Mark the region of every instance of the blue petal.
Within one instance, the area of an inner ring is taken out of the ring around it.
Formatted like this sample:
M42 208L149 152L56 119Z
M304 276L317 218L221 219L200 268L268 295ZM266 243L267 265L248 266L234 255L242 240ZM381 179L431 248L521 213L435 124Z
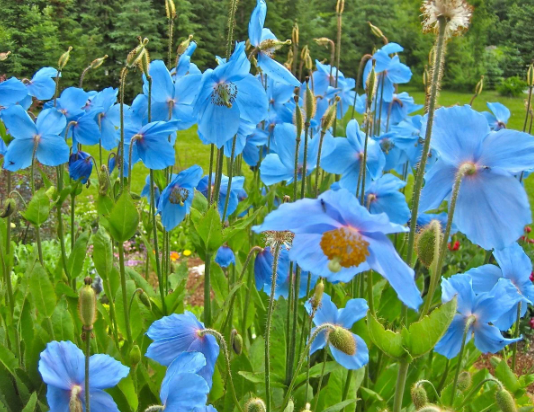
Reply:
M270 76L273 79L278 82L291 85L295 87L300 87L300 81L295 78L295 77L288 69L266 54L261 51L258 55L258 65L266 75Z
M54 109L45 109L39 113L36 124L37 129L40 134L53 135L59 135L65 130L66 124L66 119L64 115L58 111Z
M91 389L104 389L111 388L117 385L119 381L128 376L129 368L125 366L120 362L110 356L103 354L96 354L91 356L89 362L90 372L90 378L89 383Z
M267 6L265 0L258 0L255 9L254 9L249 22L248 31L250 41L251 45L257 47L261 41L261 37L267 11Z
M54 95L56 88L55 78L56 78L58 72L57 69L50 67L43 67L37 71L30 82L27 86L28 93L35 97L39 100L46 100L51 99Z
M36 152L36 158L43 164L49 166L57 166L67 162L69 158L69 148L64 139L54 135L52 136L42 136L38 144Z
M209 102L206 108L199 118L198 127L198 131L208 142L213 143L219 148L220 148L236 134L239 128L240 118L240 111L237 104L232 105L230 108Z
M327 332L326 330L322 330L315 338L312 343L310 347L310 356L318 350L323 349L326 345L326 336ZM312 336L315 332L317 328L312 328L310 332L310 336Z
M477 296L473 311L476 316L478 321L487 323L496 321L512 308L516 306L518 302L522 300L522 297L515 286L507 279L501 278L490 292L480 294Z
M249 74L251 65L245 53L245 42L238 42L228 62L220 65L213 71L213 78L217 83L224 82L234 82L240 80Z
M21 81L13 77L9 79L0 83L0 106L7 107L14 105L19 102L23 100L28 94L26 87Z
M94 114L87 113L76 120L76 124L72 125L72 134L77 143L84 145L94 145L99 143L100 139L100 130L96 121Z
M343 309L339 309L337 319L337 324L342 326L347 329L351 329L354 323L366 316L368 309L367 303L365 299L357 298L359 299L352 299L348 301Z
M56 412L69 412L69 405L71 393L70 388L69 390L61 389L48 384L46 396L48 405L51 411Z
M32 157L34 146L34 142L33 138L28 138L24 139L15 139L11 141L6 150L4 161L3 168L10 171L17 171L29 167L32 162ZM67 149L67 161L68 159L68 147Z
M268 105L265 90L259 80L255 77L249 74L234 84L238 87L238 90L236 100L241 118L251 123L256 124L265 119Z
M63 341L61 342L53 341L48 343L45 350L41 353L39 363L39 371L45 383L60 389L70 390L73 385L80 385L84 382L85 370L85 358L82 351L70 341Z
M511 115L510 111L507 107L502 104L497 102L495 103L487 102L487 106L493 113L498 121L504 123L505 125L508 121Z
M90 403L91 411L96 412L120 412L116 404L111 395L101 390L91 390L90 395ZM83 397L82 400L84 407L85 405L85 401Z
M8 133L16 139L28 138L33 137L38 133L36 125L25 110L20 106L16 105L8 108L2 111L2 118Z
M206 358L201 352L183 352L178 355L168 368L165 376L161 385L160 398L164 404L166 402L170 392L177 389L174 385L174 381L177 377L177 375L184 374L196 374L203 368L206 366Z
M369 360L369 353L368 348L364 340L358 336L353 333L351 333L356 343L356 351L354 355L349 355L335 348L330 344L329 346L331 351L334 358L338 363L344 367L349 370L356 370L361 368L368 364Z
M482 147L482 153L477 163L478 165L506 171L515 174L534 167L534 140L531 135L524 133L508 129L503 129L499 131L490 133L484 140Z
M522 339L522 337L515 339L508 339L504 338L498 328L494 326L479 322L476 322L474 330L475 332L475 346L483 353L497 353L509 344L516 342Z
M168 70L163 61L159 60L155 60L150 63L149 72L152 79L152 97L153 101L158 102L167 102L168 100L173 98L174 92L174 86L172 79Z
M317 310L314 317L313 321L315 325L319 326L327 323L334 324L338 324L338 310L335 304L331 300L331 298L328 294L324 293L321 300L321 304ZM310 315L312 313L309 311Z
M466 275L455 275L447 279L442 279L442 302L447 302L451 300L457 295L457 308L458 312L463 314L466 316L471 316L475 303L475 294L472 287L472 280L470 276Z
M503 275L502 270L498 267L491 264L487 264L476 268L473 268L466 272L466 275L469 275L472 279L472 283L473 289L476 293L480 293L487 292L491 291L498 281Z
M410 68L404 64L400 62L399 56L394 56L391 61L387 69L387 74L388 78L392 83L396 84L400 84L407 83L410 81L412 74Z
M501 250L495 250L493 254L503 273L504 277L508 278L518 287L526 282L531 282L530 277L532 270L532 262L521 246L517 243L514 243L508 247Z
M173 387L173 391L169 391L167 399L163 400L166 411L189 411L196 407L199 407L205 405L207 401L207 395L210 390L207 383L201 376L190 373L176 374L169 380L168 384Z
M422 191L419 208L421 212L437 209L441 204L450 194L455 180L457 168L440 160L434 164L426 174L425 177L425 184Z
M280 158L278 154L271 153L267 155L260 165L260 177L263 183L268 186L278 183L282 181L291 181L294 177L294 170L287 167L282 163Z
M435 352L439 353L449 359L452 359L456 357L460 351L465 329L466 318L464 316L456 314L447 331L434 348ZM466 343L470 341L472 332L468 332L466 340Z

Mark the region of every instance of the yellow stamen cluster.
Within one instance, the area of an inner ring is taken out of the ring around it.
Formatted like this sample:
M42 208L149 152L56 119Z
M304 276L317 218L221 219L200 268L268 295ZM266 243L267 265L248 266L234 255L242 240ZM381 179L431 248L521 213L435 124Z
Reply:
M346 268L358 266L366 260L369 255L368 242L364 240L358 231L352 228L346 227L341 227L324 233L321 239L320 244L322 250L329 260L336 260L342 267Z

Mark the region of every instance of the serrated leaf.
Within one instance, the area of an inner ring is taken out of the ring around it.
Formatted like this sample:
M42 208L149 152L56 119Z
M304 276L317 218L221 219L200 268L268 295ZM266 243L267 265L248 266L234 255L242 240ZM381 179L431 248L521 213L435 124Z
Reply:
M387 355L396 359L403 359L409 354L403 346L403 340L400 333L385 329L385 328L373 315L369 315L367 323L370 338L375 345L383 352Z
M137 230L139 223L139 217L138 212L129 194L124 192L119 198L109 215L102 219L102 222L109 232L112 237L118 242L125 242L134 236Z
M74 245L74 249L72 250L68 260L68 272L71 278L71 279L75 279L81 274L85 260L87 250L87 246L90 238L90 232L86 231L79 236Z
M13 377L16 377L15 369L18 367L18 362L16 356L6 347L2 345L0 345L0 362Z
M48 218L50 213L51 207L51 203L49 198L46 193L46 188L42 188L34 193L33 197L28 204L25 211L20 213L26 221L39 228Z

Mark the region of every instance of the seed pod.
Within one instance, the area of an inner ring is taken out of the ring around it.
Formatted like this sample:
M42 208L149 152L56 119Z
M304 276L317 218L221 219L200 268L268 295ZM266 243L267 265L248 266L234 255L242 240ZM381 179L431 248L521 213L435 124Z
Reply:
M425 406L428 402L428 398L427 394L425 390L422 386L418 386L417 384L412 387L411 391L411 395L412 401L417 410Z
M314 292L314 294L312 297L310 302L313 310L317 310L321 303L324 292L324 283L321 279L316 285Z
M517 412L517 408L514 400L511 394L506 389L502 389L497 391L495 396L496 402L502 412Z
M138 345L134 345L130 351L130 361L132 366L134 366L138 364L141 360L141 353L140 349Z
M0 213L0 218L6 218L12 215L16 212L17 206L15 200L12 198L7 198Z
M252 398L246 403L245 408L245 412L266 412L266 406L262 399L258 398Z
M297 22L295 22L292 32L292 40L293 44L298 45L299 43L299 27Z
M530 65L527 72L527 86L530 87L534 87L534 63Z
M472 382L471 374L467 371L463 371L459 376L457 384L458 389L462 392L466 390L471 386Z
M90 65L91 69L96 69L100 67L108 56L106 53L106 55L100 58L98 58L92 61Z
M336 6L336 13L338 14L342 14L344 10L345 0L338 0Z
M232 347L236 355L240 355L242 353L243 345L243 340L242 336L238 333L236 329L233 329L231 333L231 341Z
M336 96L334 100L334 104L330 105L327 110L323 116L321 124L321 129L324 133L325 132L332 127L337 115L337 103L342 99L338 96Z
M335 329L330 331L328 338L333 347L350 356L353 356L356 352L356 342L351 332L345 328L337 326Z
M305 117L306 123L310 123L314 116L315 116L316 110L316 102L315 97L313 93L309 87L309 82L307 82L306 87L304 103L304 107Z
M369 25L372 33L379 38L384 38L384 35L380 29L376 26L375 26L370 22L368 22Z
M70 53L73 48L70 45L68 49L68 50L60 56L59 60L58 61L58 68L60 71L65 67L68 62L70 57Z
M175 5L173 0L165 0L165 4L166 14L167 19L174 19L176 16L176 12Z
M484 84L484 77L482 74L481 78L477 84L475 90L475 95L477 96L481 94L483 90Z
M11 53L11 51L7 51L7 52L0 53L0 61L4 61L8 58Z
M336 273L338 273L342 268L339 258L335 258L328 261L328 268L331 272Z
M84 280L85 285L80 289L78 306L80 319L82 322L84 330L92 330L94 323L96 319L96 294L93 288L91 287L92 281L91 277L86 277Z
M440 221L434 220L422 230L417 238L416 249L419 259L424 266L428 268L432 263L435 257L436 252L439 248L440 240L436 238L436 233L438 230L441 234ZM438 229L436 225L439 225Z

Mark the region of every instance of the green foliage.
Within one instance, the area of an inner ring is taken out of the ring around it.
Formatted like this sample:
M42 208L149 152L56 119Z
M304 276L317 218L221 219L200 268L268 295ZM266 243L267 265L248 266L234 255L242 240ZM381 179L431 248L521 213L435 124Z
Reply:
M518 76L514 76L503 80L501 84L497 88L498 92L503 96L516 97L523 95L527 87L526 81L521 80Z

